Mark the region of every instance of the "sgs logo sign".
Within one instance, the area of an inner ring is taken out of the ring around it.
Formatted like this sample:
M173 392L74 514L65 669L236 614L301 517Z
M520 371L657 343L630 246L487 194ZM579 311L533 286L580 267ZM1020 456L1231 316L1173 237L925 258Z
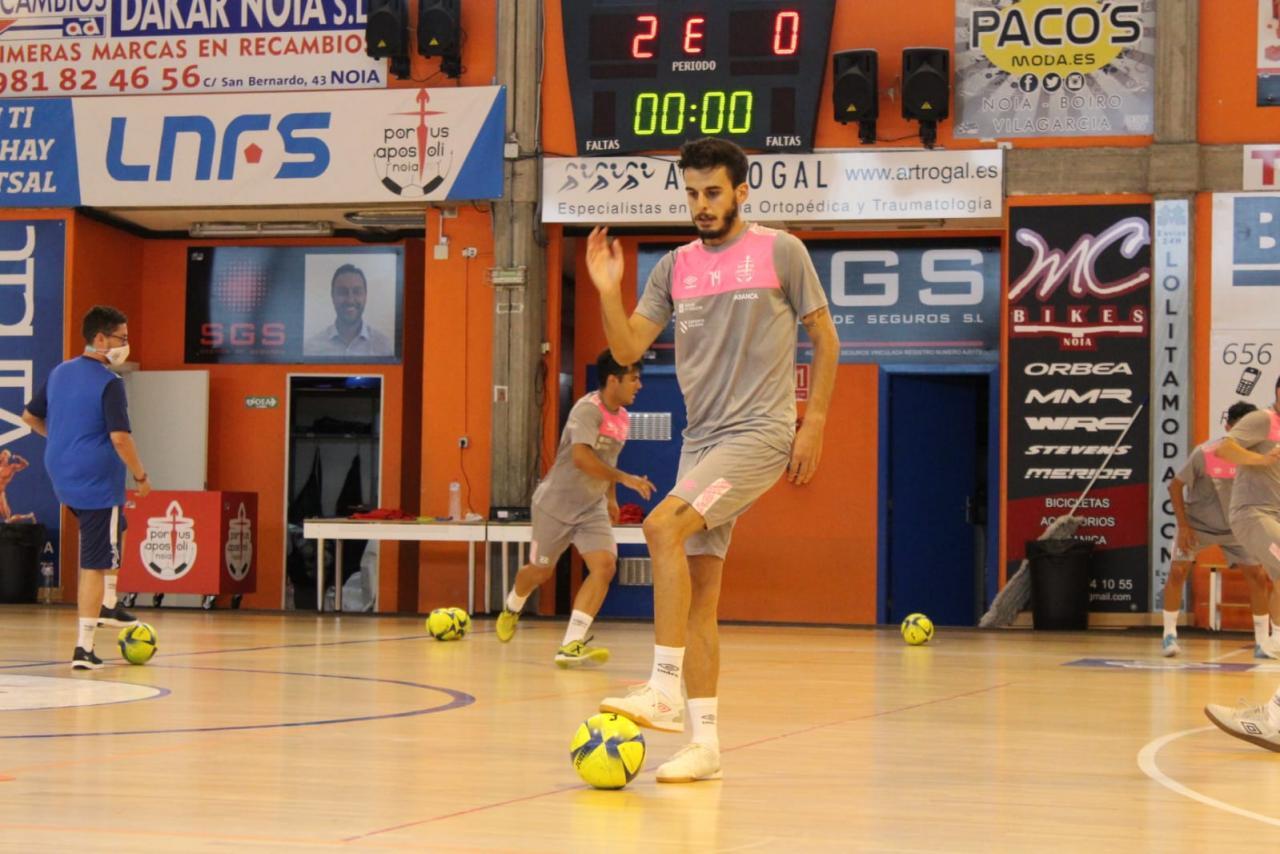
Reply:
M903 278L907 278L907 289L915 297L908 305L939 307L979 306L984 302L984 255L978 249L934 249L918 254L884 250L848 250L835 252L831 259L831 301L835 306L845 308L879 308L897 306L904 297ZM901 269L904 261L909 267L905 270Z
M1045 71L1089 73L1101 69L1116 59L1124 49L1138 43L1143 38L1143 13L1140 3L1103 0L1023 0L1000 9L975 9L970 12L969 29L970 47L982 51L992 64L1014 76Z

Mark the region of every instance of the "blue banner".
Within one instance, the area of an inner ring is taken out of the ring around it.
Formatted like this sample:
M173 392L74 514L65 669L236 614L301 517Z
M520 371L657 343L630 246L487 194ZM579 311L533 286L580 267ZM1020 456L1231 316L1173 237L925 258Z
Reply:
M841 363L883 363L998 362L1000 325L1000 248L997 240L827 241L808 243L810 254L823 287L841 341ZM809 361L807 348L801 355L801 361Z
M79 180L71 99L62 98L0 100L0 207L73 207L80 204Z
M841 341L841 363L887 363L998 362L1000 323L1000 249L998 241L990 239L939 239L926 242L897 240L809 241L807 245ZM680 244L670 243L639 244L636 269L641 294L650 272L664 254ZM659 336L646 358L646 364L672 364L674 360L674 320ZM798 362L811 362L811 350L802 331Z
M60 509L44 465L45 440L31 431L21 417L26 404L63 356L63 304L66 227L62 221L0 221L0 513L10 522L33 521L46 527L46 541L41 554L42 586L58 586Z

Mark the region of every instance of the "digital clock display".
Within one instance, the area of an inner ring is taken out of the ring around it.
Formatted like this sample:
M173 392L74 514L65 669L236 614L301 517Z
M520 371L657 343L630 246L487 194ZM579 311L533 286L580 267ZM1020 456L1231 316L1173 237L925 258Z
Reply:
M674 149L686 140L706 136L726 137L749 149L800 152L811 150L817 106L825 67L835 0L704 0L698 3L687 0L562 0L566 57L579 153L584 155Z

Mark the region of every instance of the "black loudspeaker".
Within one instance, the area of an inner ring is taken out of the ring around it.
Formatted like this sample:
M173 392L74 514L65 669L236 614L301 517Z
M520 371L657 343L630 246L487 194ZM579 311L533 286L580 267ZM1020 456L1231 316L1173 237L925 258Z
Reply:
M407 11L404 0L369 0L366 27L366 54L372 58L384 58L407 54L408 44Z
M442 57L442 70L450 77L458 77L461 71L461 0L419 0L418 23L418 53L425 57Z
M366 54L372 58L389 58L391 73L402 79L409 77L409 36L406 0L369 0L366 24Z
M920 136L925 146L931 149L936 141L936 124L949 116L950 87L949 70L949 51L944 48L905 48L902 55L902 114L904 118L918 120L921 124Z
M869 144L875 141L878 112L878 52L873 49L841 51L833 54L833 103L835 120L842 123L859 122L860 139L863 144Z

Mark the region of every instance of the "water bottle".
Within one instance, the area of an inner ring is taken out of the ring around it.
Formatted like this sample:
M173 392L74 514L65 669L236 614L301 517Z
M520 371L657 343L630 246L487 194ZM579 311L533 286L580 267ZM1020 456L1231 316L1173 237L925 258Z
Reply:
M461 499L461 486L459 482L454 481L449 484L449 492L448 515L451 520L458 521L462 520Z

